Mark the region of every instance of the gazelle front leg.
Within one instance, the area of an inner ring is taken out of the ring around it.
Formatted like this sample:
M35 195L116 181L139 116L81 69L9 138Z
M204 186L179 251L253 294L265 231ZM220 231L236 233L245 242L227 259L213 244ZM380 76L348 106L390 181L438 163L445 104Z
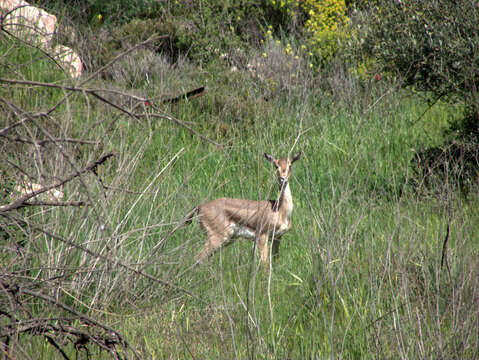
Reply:
M272 248L272 257L274 261L278 261L279 259L279 254L280 240L278 239L273 239Z
M267 270L269 265L268 260L268 235L266 234L261 234L258 240L258 247L260 254L260 258L265 270Z

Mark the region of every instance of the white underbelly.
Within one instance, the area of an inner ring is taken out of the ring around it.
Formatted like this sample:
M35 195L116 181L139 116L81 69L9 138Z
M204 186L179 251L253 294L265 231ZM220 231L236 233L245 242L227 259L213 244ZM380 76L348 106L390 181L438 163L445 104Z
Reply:
M232 237L241 237L254 240L256 236L255 232L253 231L248 227L239 225L235 223L234 223L230 225L232 232Z

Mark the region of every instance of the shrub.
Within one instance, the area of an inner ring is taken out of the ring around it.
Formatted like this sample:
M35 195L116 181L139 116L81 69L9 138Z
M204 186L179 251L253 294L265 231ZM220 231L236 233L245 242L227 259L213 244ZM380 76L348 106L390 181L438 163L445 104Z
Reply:
M359 36L367 53L375 57L383 70L398 76L405 86L412 86L414 89L432 94L434 98L450 101L452 103L461 102L465 105L467 117L474 113L476 129L479 122L479 98L477 91L479 84L479 48L477 47L479 30L479 8L474 1L463 1L445 2L437 0L430 1L410 0L392 2L383 0L368 14L368 26L362 29ZM466 130L460 135L468 135Z
M370 10L366 20L358 35L366 54L373 56L383 72L387 72L399 79L400 83L426 95L433 104L439 100L460 105L464 112L462 118L452 120L449 128L445 133L445 141L442 146L427 148L417 153L412 161L418 179L421 183L427 173L426 185L444 186L453 178L462 190L469 190L477 181L477 171L478 167L476 147L479 139L479 97L477 91L479 84L479 48L477 47L479 30L479 8L476 2L466 0L450 2L413 0L395 1L380 0Z
M346 15L346 6L344 0L305 0L303 6L308 15L308 19L305 24L306 31L309 35L309 40L311 44L311 48L318 54L320 59L327 60L333 56L338 49L338 39L344 38L346 35L342 27L347 24L349 19Z
M182 19L175 28L176 46L189 54L189 58L200 63L209 61L225 53L231 54L244 48L249 44L259 43L262 34L260 24L264 14L264 8L251 0L243 0L231 2L226 2L218 0L204 2L196 1L180 1L168 11L168 16L174 19Z
M289 16L289 22L292 24L300 24L301 30L305 35L309 50L317 59L321 63L328 61L335 55L339 48L340 41L345 39L347 35L345 28L349 21L346 4L344 0L307 0L303 1L297 0L290 0L282 1L270 0L273 6L277 7L285 16Z
M163 7L165 6L162 2L153 0L115 0L111 1L93 0L84 1L78 0L71 1L61 0L32 0L31 3L51 10L55 13L63 12L73 19L78 23L96 26L100 23L115 24L120 24L128 22L135 19L142 19L155 18L159 16Z
M448 189L458 190L465 195L470 191L477 190L478 182L477 184L479 163L479 148L477 142L461 142L451 141L441 146L429 147L416 152L411 162L414 175L412 182L416 189L421 192L429 190L443 196L448 193Z
M258 51L253 51L247 66L249 72L261 85L265 99L285 95L289 97L298 95L307 88L311 86L310 72L307 60L304 57L300 48L290 43L282 44L281 41L270 38L266 40Z

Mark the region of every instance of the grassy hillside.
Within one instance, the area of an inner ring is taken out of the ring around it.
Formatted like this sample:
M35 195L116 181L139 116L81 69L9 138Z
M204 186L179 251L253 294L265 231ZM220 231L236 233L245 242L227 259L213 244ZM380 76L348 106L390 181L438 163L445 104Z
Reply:
M181 56L175 60L144 45L100 70L94 62L82 79L72 80L55 67L48 56L2 34L0 40L0 173L3 190L0 205L12 204L19 195L13 187L24 178L47 186L72 177L59 187L68 206L28 203L0 214L0 309L1 350L17 358L106 358L177 359L181 358L340 359L408 359L419 358L474 359L479 356L479 255L477 194L457 191L454 176L437 185L417 176L411 163L417 150L442 142L442 131L461 111L440 101L432 107L421 97L396 87L393 81L356 76L341 60L320 72L309 67L303 58L283 68L288 59L274 38L245 54L246 63L257 63L255 72L220 58L199 64ZM199 203L222 196L252 199L275 198L278 190L272 166L263 158L264 151L280 156L302 149L302 159L295 164L291 185L294 200L293 227L282 239L279 260L264 273L254 243L240 239L217 253L204 266L192 267L205 238L197 224L180 226L186 214ZM171 104L161 101L202 86L207 90L202 96ZM110 152L114 155L98 166L88 167Z

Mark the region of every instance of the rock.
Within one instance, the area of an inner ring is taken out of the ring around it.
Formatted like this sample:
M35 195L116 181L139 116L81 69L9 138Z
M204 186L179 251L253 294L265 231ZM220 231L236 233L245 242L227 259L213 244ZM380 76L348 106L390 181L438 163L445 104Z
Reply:
M74 78L80 77L82 75L83 67L80 57L70 48L63 45L56 45L54 49L54 57L70 75Z
M0 0L0 8L5 9L1 12L6 14L3 20L3 29L15 36L32 43L36 45L45 46L51 42L55 29L57 18L43 10L35 7L23 0Z
M2 23L3 29L14 36L41 48L52 55L65 70L74 78L81 76L83 71L83 66L79 55L69 48L63 45L57 45L52 48L51 43L57 22L57 18L45 11L34 6L23 0L0 0L1 15L4 16Z
M36 191L38 191L44 188L42 185L34 183L26 182L21 183L15 186L14 190L22 196L28 195ZM54 188L47 191L37 196L42 200L55 201L57 202L61 201L64 197L64 193Z

